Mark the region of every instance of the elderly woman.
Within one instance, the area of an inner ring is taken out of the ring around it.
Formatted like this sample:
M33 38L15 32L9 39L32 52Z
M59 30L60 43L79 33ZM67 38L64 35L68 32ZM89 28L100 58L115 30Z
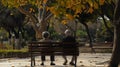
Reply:
M75 37L72 36L72 32L68 29L66 30L65 30L64 34L65 32L65 36L62 40L62 42L76 42L76 41ZM72 58L69 64L72 65L76 65L74 64L75 58L75 56L72 56ZM66 65L68 61L65 55L63 57L65 61L63 64L64 65ZM72 45L68 45L71 46L76 46L74 44ZM65 45L64 44L64 46L65 46ZM67 46L67 45L66 44L66 46Z

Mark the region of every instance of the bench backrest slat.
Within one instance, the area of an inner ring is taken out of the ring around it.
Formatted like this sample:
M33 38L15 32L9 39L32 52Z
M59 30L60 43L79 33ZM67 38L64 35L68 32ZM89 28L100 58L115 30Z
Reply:
M37 54L48 55L54 54L55 55L74 55L78 56L79 54L79 50L76 45L75 47L74 45L75 45L79 43L68 42L70 43L60 42L37 42L33 41L35 42L29 42L29 47L28 45L29 51L30 52L35 55ZM43 45L45 44L50 44L48 45ZM73 46L71 46L69 45L73 45ZM41 46L41 44L42 44L42 45ZM67 46L64 46L65 45Z

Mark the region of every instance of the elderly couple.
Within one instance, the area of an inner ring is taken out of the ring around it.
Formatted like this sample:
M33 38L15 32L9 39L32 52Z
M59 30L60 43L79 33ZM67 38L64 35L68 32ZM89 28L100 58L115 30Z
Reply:
M76 42L75 38L72 36L72 32L68 29L66 31L65 29L64 35L65 33L65 37L61 40L64 42ZM42 38L43 37L40 41L47 42L53 41L48 37L50 37L50 33L48 31L44 31L42 34ZM50 57L51 62L50 65L55 65L54 61L53 63L54 59L54 56L52 54ZM73 55L72 58L69 64L72 65L76 65L74 63L75 57ZM68 60L67 60L66 56L63 56L64 60L65 60L63 64L63 65L67 65ZM45 57L46 56L41 56L42 63L40 64L43 65L44 65Z

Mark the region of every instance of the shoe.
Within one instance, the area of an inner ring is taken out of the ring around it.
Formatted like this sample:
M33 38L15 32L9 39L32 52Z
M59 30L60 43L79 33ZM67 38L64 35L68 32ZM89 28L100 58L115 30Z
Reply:
M55 65L55 63L51 63L50 65Z
M67 65L67 61L66 60L63 64L63 65Z
M44 65L44 63L41 63L41 65Z
M76 65L72 62L68 63L71 65Z

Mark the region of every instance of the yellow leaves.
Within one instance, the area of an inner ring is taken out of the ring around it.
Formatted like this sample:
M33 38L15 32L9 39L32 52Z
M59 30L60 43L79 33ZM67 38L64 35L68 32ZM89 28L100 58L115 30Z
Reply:
M39 8L42 9L44 7L41 5L39 5Z
M18 2L16 1L18 0L1 0L1 3L5 6L10 7L8 8L15 7L19 6Z
M32 8L30 8L29 11L31 13L36 11Z
M55 10L55 7L51 7L49 8L48 8L56 17L59 13L59 11Z
M81 13L82 11L80 8L78 9L76 9L75 14Z
M39 3L39 1L37 0L36 1L31 4L33 4L37 6Z
M18 0L20 5L21 6L22 6L28 3L28 0Z
M50 7L46 7L47 12L49 9L50 11Z
M35 3L35 5L41 7L39 6L43 3L39 0L36 0Z
M46 4L48 0L43 0L43 3Z
M51 12L55 10L55 7L50 7L52 8L49 8Z
M62 0L61 2L61 5L64 6L65 6L65 4Z
M73 7L72 6L70 1L67 1L66 3L66 7L69 8Z
M67 8L72 8L76 6L81 4L81 0L67 0L66 3L65 3Z
M74 17L79 17L79 15L75 14Z
M1 0L1 3L6 6L7 6L8 3L7 0Z
M73 20L75 18L70 14L66 14L66 18L70 19L68 20Z
M88 0L88 2L91 8L92 6L93 8L93 1L92 0Z
M106 0L99 0L100 5L103 5L105 1Z
M90 7L87 12L90 13L92 13L94 11L92 7Z
M68 23L67 20L62 20L62 24L66 25Z
M94 3L94 8L97 9L98 9L98 5L95 1Z

